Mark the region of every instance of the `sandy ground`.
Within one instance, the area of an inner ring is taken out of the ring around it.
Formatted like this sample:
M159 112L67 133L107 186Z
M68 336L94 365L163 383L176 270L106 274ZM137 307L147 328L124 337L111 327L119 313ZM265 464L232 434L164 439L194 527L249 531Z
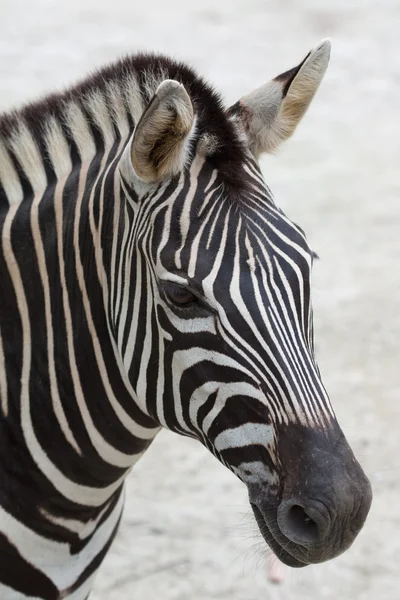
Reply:
M400 546L399 494L400 490L400 277L398 261L400 254L400 0L297 0L200 0L196 3L180 0L138 2L91 0L2 0L0 4L0 107L4 109L80 78L91 68L138 49L160 50L190 61L220 89L229 102L297 62L321 37L333 37L333 53L328 75L313 106L295 136L276 157L263 161L267 180L287 213L304 227L321 259L315 267L314 295L317 353L325 382L345 432L373 482L375 498L369 520L350 552L330 563L297 571L287 569L284 583L278 587L267 582L266 551L253 522L242 485L198 444L163 431L129 480L126 513L120 533L98 577L93 600L155 600L229 600L399 600L400 592L398 561Z

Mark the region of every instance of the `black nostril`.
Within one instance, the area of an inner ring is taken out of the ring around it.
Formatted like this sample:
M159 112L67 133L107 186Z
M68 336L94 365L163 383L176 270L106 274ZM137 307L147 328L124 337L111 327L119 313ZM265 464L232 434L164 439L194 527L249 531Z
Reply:
M318 525L307 513L304 508L298 505L294 505L287 511L287 523L293 533L305 542L312 542L318 539Z
M291 500L287 500L282 502L278 510L278 525L281 531L288 539L297 544L305 546L309 546L325 538L329 527L329 516L322 511L317 509L312 503L301 503Z

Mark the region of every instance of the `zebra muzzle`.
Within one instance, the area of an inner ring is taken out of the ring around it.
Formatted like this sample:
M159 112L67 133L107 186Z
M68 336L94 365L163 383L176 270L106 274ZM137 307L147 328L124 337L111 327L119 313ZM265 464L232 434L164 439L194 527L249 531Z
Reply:
M278 557L286 564L293 567L299 567L332 559L348 549L357 536L363 525L368 514L372 500L372 492L370 483L353 453L338 425L336 423L330 433L312 431L302 426L291 426L280 434L279 457L285 473L281 479L280 496L271 509L268 501L264 501L259 488L255 497L250 493L251 504L261 533L268 544Z

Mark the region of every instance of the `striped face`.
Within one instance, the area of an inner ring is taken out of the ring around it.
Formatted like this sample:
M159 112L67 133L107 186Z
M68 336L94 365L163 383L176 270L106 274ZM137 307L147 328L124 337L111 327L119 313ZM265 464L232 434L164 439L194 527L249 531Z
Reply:
M277 508L284 497L289 472L295 489L299 487L303 470L320 448L331 450L342 443L343 436L337 424L314 359L310 289L312 254L302 230L291 222L275 205L254 158L249 155L243 167L246 178L244 189L239 195L230 195L218 173L204 158L198 156L180 176L153 189L140 185L138 198L123 183L123 191L132 210L132 222L128 223L134 237L125 236L130 249L130 264L120 271L130 273L133 313L140 316L136 323L125 323L130 332L121 351L132 384L143 407L162 425L172 430L198 439L246 484L255 513L262 506L263 516L260 528L270 545L290 564L297 566L329 558L331 550L313 555L309 548L288 556L280 549L290 541L271 542L271 528L264 530L265 515L273 511L272 528L277 524ZM143 347L139 360L135 360L134 352ZM347 443L343 442L347 453L354 460ZM304 462L298 465L298 456L303 456Z
M159 334L165 338L165 349L170 357L164 371L172 392L172 402L162 402L172 414L157 416L183 432L189 432L206 439L223 458L229 454L232 459L226 461L230 466L239 467L241 455L233 449L242 447L247 437L256 445L265 445L266 427L252 427L268 423L269 445L274 446L274 424L298 423L323 427L334 417L323 388L313 358L310 289L312 254L304 235L275 205L254 161L249 158L246 167L248 179L245 191L237 198L229 197L216 173L199 157L180 181L182 188L175 198L155 207L151 239L146 237L146 247L152 247L151 268L155 278ZM243 423L237 414L245 414Z
M310 292L312 253L303 232L276 207L254 159L249 157L245 166L247 180L244 193L234 198L226 191L217 171L199 155L178 180L155 189L137 200L133 220L129 225L135 236L129 243L136 251L129 266L136 303L140 317L134 332L137 338L128 340L123 351L133 386L139 397L146 396L147 409L163 425L175 431L197 437L243 480L250 482L263 478L274 485L278 483L279 457L277 453L278 427L294 423L324 429L334 417L314 360ZM141 335L144 352L138 365L133 359L133 351ZM146 379L146 373L157 365L159 374Z

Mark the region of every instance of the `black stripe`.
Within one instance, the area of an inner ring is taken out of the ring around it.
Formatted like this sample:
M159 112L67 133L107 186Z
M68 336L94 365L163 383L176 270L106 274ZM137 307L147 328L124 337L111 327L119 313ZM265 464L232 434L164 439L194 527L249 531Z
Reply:
M14 592L19 592L29 597L34 596L46 600L59 600L59 590L48 577L23 558L19 552L4 534L0 532L0 582L14 590Z

